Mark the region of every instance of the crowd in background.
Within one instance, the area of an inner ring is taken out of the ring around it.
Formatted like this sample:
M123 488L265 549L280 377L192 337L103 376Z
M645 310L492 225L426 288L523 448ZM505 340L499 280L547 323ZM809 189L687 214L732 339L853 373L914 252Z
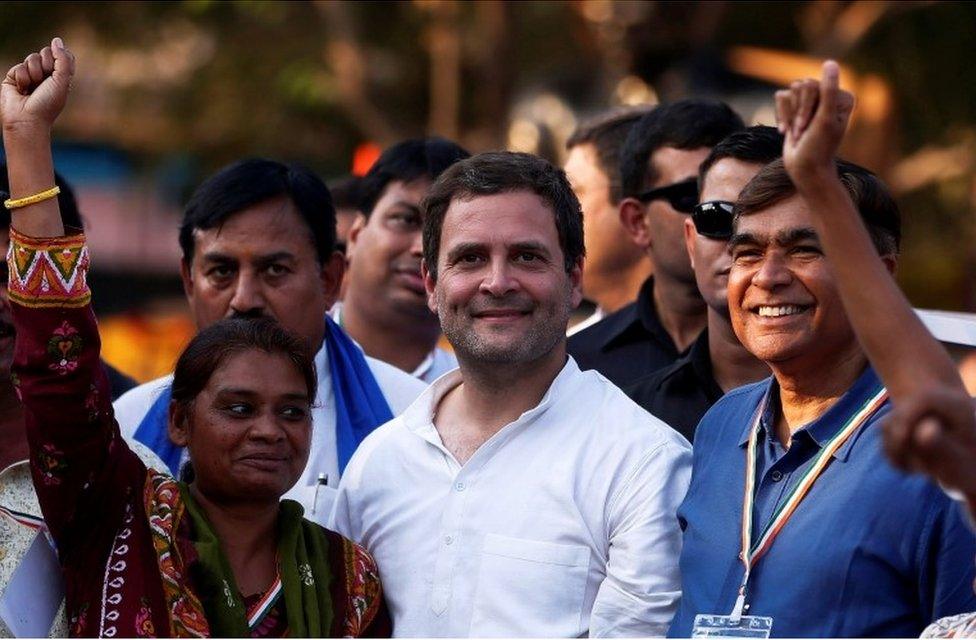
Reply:
M976 416L952 360L922 325L892 279L901 243L901 213L886 185L869 170L836 157L855 103L829 61L820 80L799 80L776 94L777 127L750 126L722 102L694 99L610 112L582 125L569 140L565 171L529 153L476 153L441 137L405 140L386 149L363 177L330 189L308 169L267 159L241 159L203 181L187 203L179 235L181 277L197 332L170 375L138 386L102 362L86 276L91 259L69 186L53 172L50 129L69 101L75 59L59 38L11 69L2 86L9 282L0 319L0 636L604 636L869 637L964 636L976 633L976 540L969 515L976 509ZM570 315L585 297L597 306L593 316L568 330Z

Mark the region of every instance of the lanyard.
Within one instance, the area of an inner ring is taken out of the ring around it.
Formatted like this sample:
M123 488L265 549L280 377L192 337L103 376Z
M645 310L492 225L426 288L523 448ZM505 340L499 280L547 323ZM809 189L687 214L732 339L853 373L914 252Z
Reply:
M282 594L282 584L279 572L272 585L264 595L247 614L247 621L249 629L253 631L263 620Z
M756 462L761 415L769 397L768 393L759 404L752 421L746 453L746 472L741 529L741 549L740 558L746 570L730 617L735 624L740 620L745 604L746 591L752 567L771 546L774 540L832 459L833 455L874 413L887 399L887 390L882 387L854 413L836 435L823 446L810 467L774 512L773 517L754 544L752 544L752 526L756 479Z
M47 529L43 519L23 512L15 511L0 505L0 515L9 519L18 524L29 528L36 531L43 531Z

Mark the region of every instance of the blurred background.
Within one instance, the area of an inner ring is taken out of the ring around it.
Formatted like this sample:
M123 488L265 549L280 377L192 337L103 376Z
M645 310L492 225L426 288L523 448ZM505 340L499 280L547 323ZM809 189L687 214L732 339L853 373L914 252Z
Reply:
M913 1L700 2L522 1L287 2L187 0L180 2L0 2L0 68L5 69L60 34L79 60L71 101L56 130L55 166L75 186L95 257L93 279L107 360L142 382L169 371L192 330L179 282L176 234L183 204L201 179L228 161L255 155L302 162L330 181L365 172L381 148L407 136L434 134L456 139L474 152L502 148L534 152L561 164L566 140L579 120L614 105L652 103L692 96L726 99L750 123L773 124L772 90L795 78L819 75L820 61L831 56L843 65L842 82L859 100L844 155L876 171L892 186L903 209L906 241L898 279L916 306L952 310L976 310L976 246L973 242L976 202L976 3Z

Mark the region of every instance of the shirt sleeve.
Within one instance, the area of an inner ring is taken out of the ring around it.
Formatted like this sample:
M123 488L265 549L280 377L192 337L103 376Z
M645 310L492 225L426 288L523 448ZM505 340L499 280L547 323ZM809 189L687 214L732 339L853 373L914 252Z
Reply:
M350 471L355 460L355 455L353 460L346 470L340 481L333 507L328 520L328 529L332 530L357 543L361 543L361 531L359 514L360 510L356 503L357 498L354 483L351 479Z
M605 578L599 588L590 618L590 636L597 637L664 636L676 610L681 591L678 564L681 551L681 534L676 512L688 489L691 467L691 451L668 441L646 455L639 465L611 500L608 525L609 553Z
M28 238L11 229L11 242L8 254L9 278L8 292L16 334L13 374L23 405L29 446L32 477L47 526L58 543L72 539L67 530L107 523L121 517L127 503L140 494L147 469L123 442L113 418L109 382L99 359L100 342L87 281L89 254L83 235L46 239Z

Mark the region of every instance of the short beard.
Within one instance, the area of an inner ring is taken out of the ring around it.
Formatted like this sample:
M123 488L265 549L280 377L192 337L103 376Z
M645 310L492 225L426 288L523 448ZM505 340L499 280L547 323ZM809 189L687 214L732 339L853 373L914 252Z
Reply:
M444 315L441 319L441 327L444 335L453 348L460 362L473 364L508 365L522 364L537 361L552 352L554 348L564 340L571 308L567 301L565 305L558 307L534 324L521 339L509 344L498 345L469 330L469 325L458 321L456 315ZM438 306L442 309L446 308L444 300L438 300Z

